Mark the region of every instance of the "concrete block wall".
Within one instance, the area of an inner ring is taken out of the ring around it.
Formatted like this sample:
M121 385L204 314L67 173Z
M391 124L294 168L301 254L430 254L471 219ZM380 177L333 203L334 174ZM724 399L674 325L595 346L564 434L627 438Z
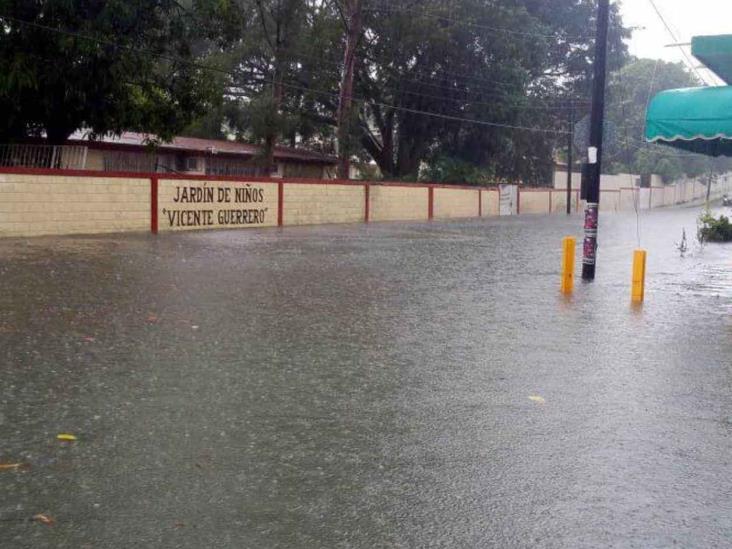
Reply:
M480 190L481 208L481 216L484 217L500 215L500 195L498 190L491 189L491 190Z
M620 211L621 205L621 190L616 191L602 191L601 194L599 206L599 211L603 213L617 212Z
M433 189L433 218L457 218L478 217L480 213L480 203L479 190L465 189L461 188L453 189L441 187L437 187Z
M551 201L553 193L548 189L520 189L519 206L519 214L549 214L551 207Z
M10 173L0 173L0 237L116 232L149 230L151 221L151 199L149 178L78 177L63 175L46 175Z
M556 189L551 191L551 214L566 214L566 207L567 199L565 190L558 190ZM579 191L572 191L570 200L571 212L579 212L578 207Z
M622 211L633 211L639 207L639 196L638 189L630 188L621 188L619 195L619 209Z
M1 168L0 173L0 236L20 236L137 231L171 231L201 229L266 227L312 224L418 220L499 216L501 192L495 188L395 183L249 178L139 174ZM629 211L702 201L706 195L706 184L687 180L673 187L633 188L625 187L615 191L603 191L600 206L603 212ZM563 189L526 188L504 187L518 204L518 214L563 214L566 210L566 193ZM721 180L713 189L712 198L716 199L726 192L732 195L732 180ZM577 190L572 192L572 211L579 212L583 206Z
M656 208L661 207L665 205L665 187L651 187L651 208Z
M364 185L359 185L330 183L326 184L320 183L307 184L291 183L284 182L283 225L298 225L363 222L365 218L365 203L366 193Z
M427 187L387 185L369 185L369 221L428 220L429 196L429 191Z
M676 187L674 186L664 187L663 195L664 193L663 202L663 206L667 207L676 204Z

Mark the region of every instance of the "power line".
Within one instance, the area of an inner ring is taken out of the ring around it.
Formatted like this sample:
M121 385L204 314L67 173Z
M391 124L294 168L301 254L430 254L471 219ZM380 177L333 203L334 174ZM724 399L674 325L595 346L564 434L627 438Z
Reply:
M657 15L670 35L675 44L679 42L674 33L658 8L654 0L648 0ZM685 58L690 69L696 74L697 78L706 85L709 85L705 78L701 76L691 59L682 46L679 46L679 49Z
M517 86L517 82L510 82L500 81L484 77L480 77L464 73L450 71L443 69L432 71L428 68L424 68L412 72L412 76L418 76L429 77L434 76L441 79L447 79L446 76L450 76L455 79L488 84L495 87L505 86L513 89ZM306 54L301 51L294 52L291 50L287 50L283 53L294 54L293 59L299 58L312 60L320 63L325 62L329 64L340 68L343 62L341 58L329 58L323 55L323 52L314 52L318 55L310 55ZM372 53L360 56L376 63L382 62L387 63L394 61ZM436 71L440 76L433 75Z
M457 121L470 123L492 127L551 134L565 134L569 131L546 128L541 128L488 121L461 117L449 115L394 105L372 100L357 97L353 96L353 101L362 103L365 105L375 105L393 110L438 118L453 121ZM280 82L283 86L309 92L336 97L338 97L337 93L321 90L317 90L297 85Z
M383 6L381 7L364 9L364 11L373 12L385 11L399 14L420 16L437 19L459 25L476 28L482 30L494 33L540 38L556 39L561 38L561 34L553 34L523 31L501 27L490 26L473 22L465 19L458 19L443 15L429 12L425 10L410 10L400 9Z
M233 73L224 69L204 65L189 60L150 51L143 48L138 48L110 41L44 25L0 14L0 18L10 20L25 25L73 37L114 46L136 53L146 53L154 57L172 62L187 64L200 70L220 73L233 77ZM399 111L442 119L492 127L549 134L564 134L568 132L561 130L515 125L448 115L393 105L376 101L354 98L354 100L367 104L379 106ZM336 97L336 93L317 90L302 86L279 82L282 86L302 91L325 94ZM275 80L268 80L264 79L263 83L276 84Z
M414 76L401 73L388 74L388 76L401 82L412 82L434 88L452 92L461 91L453 87L443 84L416 78ZM507 97L511 94L505 93L498 93L493 89L474 85L470 83L462 82L456 82L472 89L464 91L467 93L472 93L479 94L486 97ZM565 103L570 100L576 104L589 104L589 99L577 98L542 98L543 101L554 101L558 103ZM300 58L305 59L316 60L320 63L327 63L339 68L343 61L330 60L321 56L317 58L299 54ZM487 83L497 85L500 89L500 85L516 87L516 84L485 79L479 79ZM547 110L553 109L562 110L569 108L566 104L561 106L546 106ZM437 80L447 81L453 79L446 76L436 75L433 77ZM456 73L451 73L455 75L455 81L461 78L470 79L474 78L469 76L461 76ZM294 62L298 62L297 58L293 57ZM423 73L428 78L430 75ZM537 106L537 111L541 108Z

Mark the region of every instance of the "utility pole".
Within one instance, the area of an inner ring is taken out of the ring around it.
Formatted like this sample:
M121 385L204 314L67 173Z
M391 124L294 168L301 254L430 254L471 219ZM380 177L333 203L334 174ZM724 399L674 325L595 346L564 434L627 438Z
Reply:
M572 178L573 156L574 126L574 103L570 99L569 116L568 149L567 164L567 177L566 200L566 211L567 215L571 215L572 197Z
M587 152L588 174L588 184L586 194L587 203L585 211L582 278L589 281L594 280L595 276L598 229L598 214L600 198L600 188L602 153L606 72L607 42L609 15L609 0L599 0L595 49L592 104L590 127L590 144Z
M345 0L346 12L344 16L346 28L346 45L344 57L344 67L341 81L338 112L338 127L337 131L338 141L338 177L342 179L348 179L350 170L350 156L351 150L350 143L351 131L350 127L353 92L354 69L357 45L362 31L361 0Z

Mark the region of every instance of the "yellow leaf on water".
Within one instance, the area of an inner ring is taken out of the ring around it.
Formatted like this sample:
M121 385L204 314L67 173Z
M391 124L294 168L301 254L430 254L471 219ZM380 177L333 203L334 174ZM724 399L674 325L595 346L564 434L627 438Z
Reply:
M20 463L0 463L0 470L5 470L18 469L24 466L24 464Z
M56 438L60 441L76 441L77 437L71 434L65 434L61 433L63 434L58 434Z
M535 395L531 395L533 396L529 396L529 399L536 403L543 404L545 403L545 399L543 397Z
M32 521L33 520L40 523L48 525L53 525L56 521L51 517L45 514L37 514L32 517Z

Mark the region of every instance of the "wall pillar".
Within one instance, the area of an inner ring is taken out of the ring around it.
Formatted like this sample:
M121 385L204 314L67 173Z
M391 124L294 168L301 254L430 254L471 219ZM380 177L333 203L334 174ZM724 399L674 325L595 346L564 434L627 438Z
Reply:
M151 234L157 234L159 225L158 216L158 198L159 182L157 176L153 176L150 180L150 186L151 198L150 202L151 206Z

